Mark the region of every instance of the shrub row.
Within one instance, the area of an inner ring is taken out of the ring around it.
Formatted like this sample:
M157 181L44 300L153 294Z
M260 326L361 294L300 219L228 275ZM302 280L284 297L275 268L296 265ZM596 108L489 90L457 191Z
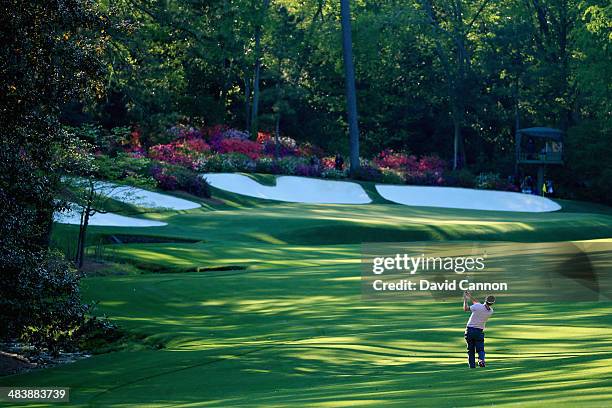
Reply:
M135 146L125 145L125 154L119 154L116 158L100 157L102 178L144 182L149 181L163 190L184 190L202 197L208 197L210 193L208 185L197 173L214 172L253 172L339 179L348 177L349 162L339 169L333 156L324 156L322 149L306 143L300 144L288 137L279 138L277 147L275 138L268 133L260 132L255 140L251 139L248 133L221 125L200 129L183 126L175 126L168 131L171 142L150 147L146 153L136 138ZM360 168L352 177L359 180L395 184L449 186L504 190L517 190L514 186L502 179L499 174L491 173L476 175L467 170L450 171L446 162L434 154L420 157L386 149L371 160L361 159Z

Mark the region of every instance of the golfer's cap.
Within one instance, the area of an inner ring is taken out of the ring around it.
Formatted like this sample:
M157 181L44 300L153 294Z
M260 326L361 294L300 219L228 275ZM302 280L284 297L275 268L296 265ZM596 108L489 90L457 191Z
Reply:
M485 300L486 303L489 304L494 304L496 300L495 296L491 295L488 295Z

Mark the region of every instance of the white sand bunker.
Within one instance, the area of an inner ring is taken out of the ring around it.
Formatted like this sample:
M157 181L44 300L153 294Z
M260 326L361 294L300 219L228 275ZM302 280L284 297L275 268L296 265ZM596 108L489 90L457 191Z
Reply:
M110 182L98 181L95 186L96 192L118 201L144 208L178 210L186 210L200 207L200 204L190 201L172 196L158 193L135 187L119 185Z
M376 185L377 192L387 200L406 205L466 209L501 211L528 212L547 212L560 210L561 206L549 199L540 196L511 192L445 187L402 186L392 185Z
M95 213L89 220L89 225L96 226L136 227L155 227L168 225L166 224L168 223L138 218L124 216L113 213ZM61 212L56 212L54 215L54 221L58 223L80 225L81 207L75 204L70 204L71 209Z
M276 186L265 186L244 175L229 173L207 173L203 176L211 186L224 190L239 194L258 198L290 202L321 204L361 204L370 203L371 199L359 184L351 182L323 180L303 177L287 176L281 176L276 178Z

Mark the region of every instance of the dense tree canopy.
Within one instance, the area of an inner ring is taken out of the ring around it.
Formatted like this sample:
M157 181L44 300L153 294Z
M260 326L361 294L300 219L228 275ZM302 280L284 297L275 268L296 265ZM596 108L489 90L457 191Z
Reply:
M422 154L436 152L456 166L474 166L479 170L510 171L511 167L515 126L548 125L570 130L587 122L604 138L609 139L610 101L610 5L601 0L514 0L510 1L416 0L404 2L384 1L351 1L358 106L362 154L367 157L386 147ZM278 124L281 133L322 145L330 150L348 153L348 126L345 103L340 14L340 2L279 0L267 1L243 0L143 1L125 0L99 3L116 23L107 57L108 70L106 102L90 109L89 114L110 126L140 124L145 130L145 143L155 143L165 128L188 116L190 122L227 123L240 128L274 130Z
M0 40L3 45L0 56L0 142L0 253L0 337L17 336L36 341L53 343L71 335L84 314L78 295L78 279L70 265L59 256L48 251L53 212L62 204L56 200L67 146L70 141L60 125L60 111L69 106L87 101L88 97L102 91L102 85L97 81L102 72L101 58L105 39L106 19L97 13L93 2L82 0L57 0L48 2L32 1L3 1L0 6Z

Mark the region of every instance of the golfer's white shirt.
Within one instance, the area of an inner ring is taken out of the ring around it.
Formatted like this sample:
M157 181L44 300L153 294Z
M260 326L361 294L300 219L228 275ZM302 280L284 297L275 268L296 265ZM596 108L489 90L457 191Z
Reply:
M471 315L467 323L467 327L472 327L476 328L485 329L485 324L488 319L494 312L492 308L487 309L485 305L480 303L476 303L471 306L470 305Z

